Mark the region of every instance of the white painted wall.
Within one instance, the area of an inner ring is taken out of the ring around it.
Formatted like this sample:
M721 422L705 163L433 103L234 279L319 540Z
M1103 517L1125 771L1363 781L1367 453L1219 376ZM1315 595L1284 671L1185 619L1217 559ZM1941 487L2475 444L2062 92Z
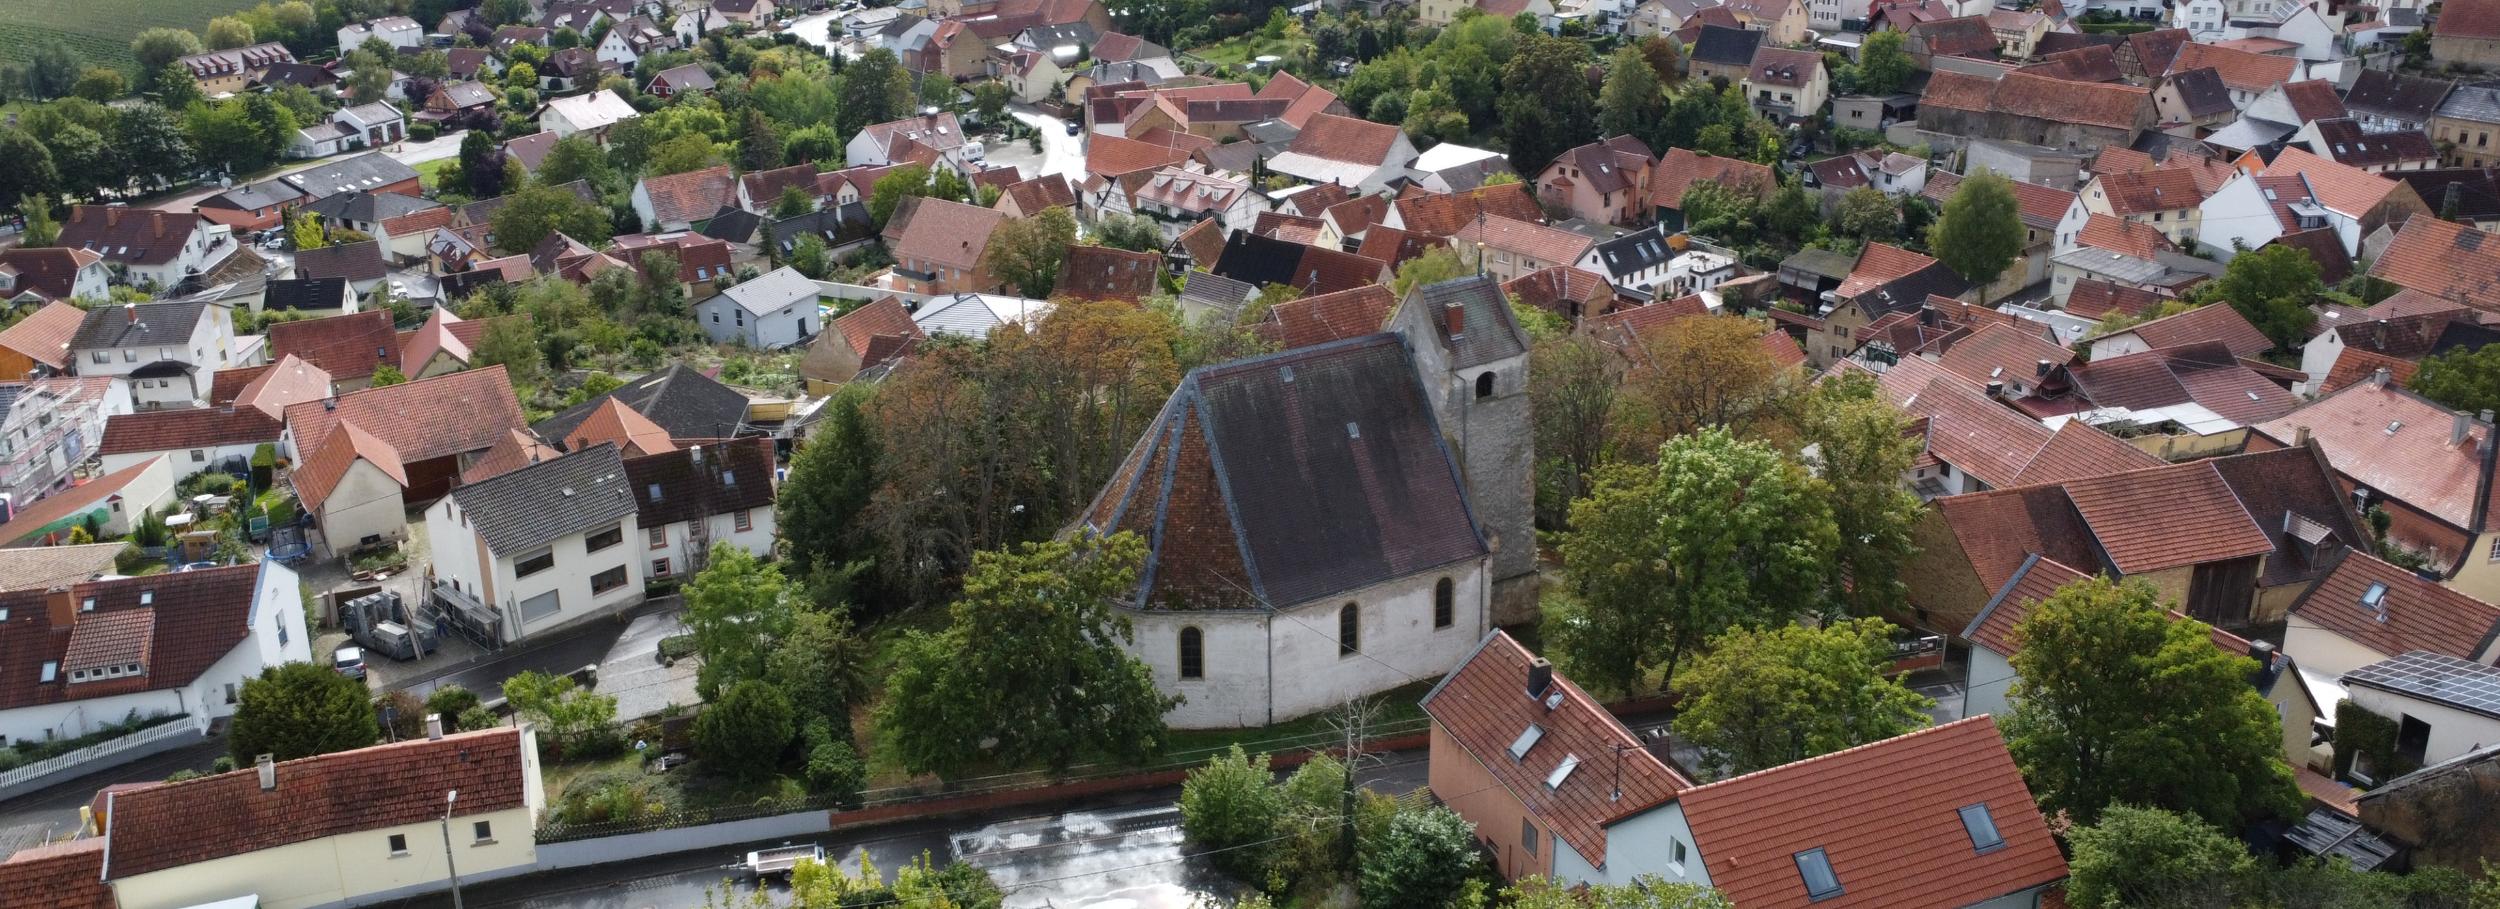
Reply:
M2426 766L2448 760L2488 744L2500 743L2500 720L2450 707L2366 686L2352 685L2347 688L2348 697L2358 705L2387 718L2399 720L2404 716L2410 716L2430 725L2429 742L2421 763Z
M112 880L120 909L178 909L235 897L257 896L260 909L293 909L340 904L355 905L395 891L447 884L448 875L442 827L438 821L353 832ZM535 864L533 810L527 806L452 817L451 846L463 877ZM474 822L489 822L494 839L481 843L474 838ZM407 851L393 854L389 842L392 835L403 836Z
M234 714L233 697L245 679L256 677L268 666L310 660L310 635L306 633L298 575L275 562L263 561L253 606L246 616L250 632L244 640L187 685L101 698L89 698L0 711L0 737L9 742L76 737L131 716L186 714L222 718ZM69 685L65 668L56 684ZM30 666L23 669L32 674L38 668Z
M101 456L100 470L107 474L121 470L160 456L167 458L171 471L177 480L203 472L229 457L238 456L249 459L260 443L240 443L228 445L136 452L123 452Z
M743 532L736 531L736 515L733 511L706 517L709 544L730 543L757 557L769 557L773 547L777 525L774 508L767 506L750 509L750 530ZM691 545L693 522L680 521L661 527L663 542L658 548L651 545L647 528L631 542L640 547L646 577L663 577L652 563L657 560L668 561L668 576L687 574L694 551Z
M2242 174L2229 180L2203 202L2199 241L2218 261L2227 262L2236 257L2241 248L2254 250L2284 234L2281 225L2253 175Z
M2010 690L2015 674L2007 658L1983 646L1972 646L1967 661L1963 717L1991 714L2001 719L2011 712Z
M370 462L359 458L349 468L315 517L322 530L324 540L333 553L345 552L358 547L366 536L380 536L384 542L407 539L407 526L403 490L396 481Z
M1709 886L1711 882L1699 846L1679 803L1670 803L1618 822L1608 829L1608 852L1607 867L1601 876L1588 879L1621 885L1645 875L1654 875L1666 881ZM1672 844L1679 841L1686 845L1687 859L1680 865L1672 861ZM1556 875L1560 879L1565 871L1558 860Z

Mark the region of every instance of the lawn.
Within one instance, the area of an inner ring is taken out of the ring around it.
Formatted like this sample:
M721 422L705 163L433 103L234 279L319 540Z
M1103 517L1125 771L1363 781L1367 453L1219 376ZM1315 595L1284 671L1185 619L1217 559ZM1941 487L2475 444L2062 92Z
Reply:
M457 166L458 158L445 158L413 165L413 169L418 172L422 185L425 189L432 190L438 187L441 172L447 168Z
M1308 44L1307 39L1294 35L1278 39L1266 39L1254 31L1214 44L1192 49L1187 54L1221 66L1241 67L1261 55L1288 56L1296 49Z
M49 44L66 45L90 63L117 67L134 76L137 68L128 44L140 32L153 27L172 27L200 31L210 19L255 6L256 0L9 0L0 11L0 62L21 63L29 61L32 50Z

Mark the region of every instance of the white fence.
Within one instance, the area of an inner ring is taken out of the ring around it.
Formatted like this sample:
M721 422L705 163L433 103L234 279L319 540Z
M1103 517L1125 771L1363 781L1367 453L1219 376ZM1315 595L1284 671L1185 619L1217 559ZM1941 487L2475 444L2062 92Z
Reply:
M59 774L83 775L196 741L208 733L211 721L205 716L186 716L0 773L0 798L7 798L40 787Z

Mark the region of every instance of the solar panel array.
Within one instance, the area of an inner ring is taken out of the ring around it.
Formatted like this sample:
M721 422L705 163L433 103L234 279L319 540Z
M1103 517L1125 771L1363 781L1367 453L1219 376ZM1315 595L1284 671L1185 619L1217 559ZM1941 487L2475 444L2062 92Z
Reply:
M2412 651L2349 672L2344 677L2347 684L2361 684L2415 696L2494 717L2500 717L2500 669L2426 651Z

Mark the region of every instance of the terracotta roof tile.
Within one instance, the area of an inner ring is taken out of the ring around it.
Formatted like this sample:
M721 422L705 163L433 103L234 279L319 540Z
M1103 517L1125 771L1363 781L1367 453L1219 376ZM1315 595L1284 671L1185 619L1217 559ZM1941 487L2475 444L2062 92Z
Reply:
M1011 198L1019 211L1029 215L1050 207L1065 207L1073 209L1077 203L1075 192L1063 175L1051 174L1009 185L1002 192L1003 200Z
M109 885L102 879L104 839L92 837L56 844L35 846L17 851L0 864L0 904L19 909L116 909L117 903Z
M2273 544L2216 469L2201 463L2082 479L2064 485L2094 537L2119 571L2130 574L2273 552Z
M1411 234L1437 238L1451 237L1480 216L1498 216L1535 223L1543 223L1543 211L1522 184L1496 184L1461 193L1439 194L1412 188L1393 202L1400 228Z
M0 524L0 546L22 543L55 522L93 508L120 492L152 468L162 469L159 463L165 460L164 455L56 492L15 512L5 524Z
M397 364L400 345L388 310L368 310L317 319L274 323L267 328L268 353L272 358L296 357L336 379L349 380L371 376L378 365Z
M2178 314L2139 324L2128 329L2152 348L2178 347L2204 341L2219 341L2236 357L2252 357L2273 349L2273 342L2229 305L2206 305Z
M2128 85L2064 80L2034 73L2010 72L1994 82L1983 76L1947 71L1933 74L1921 101L1921 105L1980 113L1990 113L2127 130L2136 129L2150 102L2150 90Z
M1422 705L1436 726L1465 752L1452 758L1473 761L1544 827L1582 856L1606 856L1608 822L1632 806L1658 806L1693 784L1656 757L1593 698L1557 671L1543 698L1526 688L1532 655L1504 631L1495 630L1474 654L1427 695ZM1588 766L1564 777L1559 786L1547 787L1546 780L1568 758ZM1531 727L1542 731L1523 754L1514 760L1510 747ZM1559 697L1559 702L1549 711L1544 697Z
M601 443L614 444L623 456L636 457L665 453L676 449L667 431L620 401L611 397L600 404L563 439L562 447L569 451L580 451Z
M2087 219L2076 240L2080 245L2117 253L2140 259L2153 259L2158 253L2176 251L2175 245L2159 230L2148 225L2094 212Z
M2077 197L2076 193L2037 184L2018 181L2006 181L2018 200L2019 216L2026 226L2044 230L2052 229L2062 220ZM1920 195L1940 207L1949 201L1963 179L1962 175L1938 170L1931 173Z
M1926 418L1928 429L1925 439L1926 450L1940 460L1961 469L1992 487L2010 487L2028 460L2052 439L2052 431L2038 422L1952 380L1938 378L1911 399L1904 412Z
M299 497L310 512L317 512L358 460L370 462L404 488L408 485L408 477L400 455L393 447L352 422L342 421L337 424L337 431L309 454L302 465L292 473L292 481Z
M1372 284L1341 291L1282 302L1270 307L1258 330L1283 350L1287 350L1354 338L1382 331L1398 300L1386 285Z
M113 415L108 418L97 455L133 454L278 441L284 427L280 420L256 408L244 407L146 411Z
M2235 90L2256 94L2265 92L2290 80L2301 62L2296 58L2270 55L2200 43L2189 43L2180 46L2167 71L2174 72L2203 68L2215 69L2226 85Z
M1216 219L1210 218L1201 220L1182 231L1175 239L1173 245L1188 254L1197 268L1211 269L1221 256L1226 240L1224 229Z
M66 302L55 301L46 304L0 333L0 346L20 353L39 363L57 370L66 368L70 341L84 321L85 312Z
M561 457L561 451L546 444L527 431L518 429L512 430L462 472L461 481L464 485L477 483L541 461Z
M1402 135L1398 126L1325 113L1314 113L1288 147L1289 151L1333 161L1361 164L1382 164Z
M1883 907L1913 905L1967 906L2061 881L2067 866L1991 717L1978 716L1692 789L1677 797L1713 886L1737 905L1748 907ZM1843 892L1817 901L1809 897L1793 856L1821 848ZM1959 811L1983 804L2006 845L1977 854Z
M2077 279L2065 308L2069 313L2083 318L2102 319L2114 312L2137 318L2147 314L2164 303L2164 298L2150 291L2093 279Z
M865 355L874 339L883 335L917 339L925 336L899 298L888 295L834 319L830 326L855 353ZM863 360L863 365L872 365L869 361Z
M1999 587L1994 597L1975 620L1963 630L1963 638L2009 659L2021 650L2022 642L2017 630L2033 609L2068 584L2088 579L2086 575L2051 559L2037 558L2027 562L2008 583ZM2217 648L2234 655L2246 655L2250 648L2247 640L2218 628L2210 628L2209 639ZM2174 622L2189 617L2172 610L2169 615Z
M1188 161L1189 151L1108 134L1096 134L1088 138L1086 154L1087 173L1105 177L1116 177L1141 171L1149 171Z
M2500 39L2500 0L2456 0L2444 6L2432 29L2434 36L2469 39Z
M706 169L644 179L641 186L649 198L654 216L659 223L691 223L706 220L734 201L735 178L727 164Z
M1889 244L1868 242L1861 251L1848 276L1834 293L1844 299L1849 298L1905 277L1937 263L1933 258Z
M2252 427L2272 439L2289 444L2305 427L2334 469L2379 497L2395 499L2456 527L2475 530L2478 514L2489 515L2476 497L2486 479L2476 449L2492 430L2481 424L2470 427L2466 445L2450 446L2454 416L2447 409L2402 389L2363 382L2345 386L2279 418Z
M1766 199L1779 188L1776 174L1767 166L1726 157L1705 155L1681 148L1672 148L1660 159L1653 177L1650 201L1654 207L1680 210L1680 201L1685 191L1695 182L1715 182L1741 190L1749 190L1760 199Z
M363 389L321 402L295 404L284 411L298 453L318 452L330 434L341 422L352 420L389 445L408 463L489 449L510 431L527 427L503 366L496 365L384 387Z
M2071 419L2064 422L2013 478L2013 485L2054 483L2166 465L2161 459L2080 420Z
M521 730L505 727L377 746L277 763L275 790L261 790L253 768L110 794L107 869L114 880L356 831L432 823L443 816L444 791L459 790L456 818L524 807L525 747Z
M2307 179L2316 198L2331 209L2356 217L2370 216L2379 204L2403 185L2388 178L2321 158L2297 146L2284 148L2265 170L2265 175L2298 174Z
M261 567L240 565L137 578L91 581L53 593L38 588L0 595L11 617L0 623L0 653L12 666L31 667L46 661L67 661L70 651L83 645L91 652L144 663L145 675L101 682L69 682L65 666L58 682L42 683L35 672L13 672L0 679L0 708L11 709L141 691L177 689L194 684L203 673L247 640ZM49 596L67 596L80 604L70 627L53 627L46 603ZM96 608L84 611L83 602L92 597ZM99 620L103 627L81 631ZM145 630L134 615L147 618Z
M1522 302L1567 318L1594 317L1605 313L1614 297L1614 292L1604 279L1590 272L1575 267L1556 265L1539 269L1505 283L1504 290Z
M886 239L897 260L934 263L970 271L979 267L991 235L1006 218L1005 213L937 198L912 198L905 201L887 226Z
M2399 387L2408 386L2419 367L2419 363L2351 347L2341 351L2314 392L2324 396L2357 383L2370 381L2381 368L2389 372L2391 382Z
M1532 260L1534 267L1576 264L1594 247L1596 240L1586 235L1533 222L1495 216L1468 222L1454 235L1456 248L1468 249L1479 243L1497 253L1506 252Z
M1997 382L2034 387L2040 382L2039 367L2043 363L2052 368L2070 363L2075 358L2071 350L2041 336L2041 327L2026 322L2021 326L1991 324L1980 327L1968 337L1954 344L1936 361L1940 367L1974 384Z
M2113 213L2121 216L2165 212L2199 207L2207 194L2199 189L2195 174L2185 170L2158 169L2104 175L2097 178Z
M747 198L757 207L769 209L775 205L785 190L795 188L812 195L816 192L818 173L813 163L803 163L777 169L747 173L738 178Z
M1128 251L1111 247L1078 245L1070 247L1052 294L1053 299L1068 297L1087 300L1138 301L1155 292L1162 267L1162 257L1156 253Z
M2448 302L2462 303L2487 312L2500 312L2500 237L2463 225L2434 218L2416 217L2407 220L2385 252L2372 264L2372 274L2406 288Z
M2500 607L2447 587L2358 550L2345 549L2346 555L2290 607L2293 620L2338 634L2386 657L2418 650L2482 663L2500 632ZM2376 608L2364 599L2373 588L2381 593Z

